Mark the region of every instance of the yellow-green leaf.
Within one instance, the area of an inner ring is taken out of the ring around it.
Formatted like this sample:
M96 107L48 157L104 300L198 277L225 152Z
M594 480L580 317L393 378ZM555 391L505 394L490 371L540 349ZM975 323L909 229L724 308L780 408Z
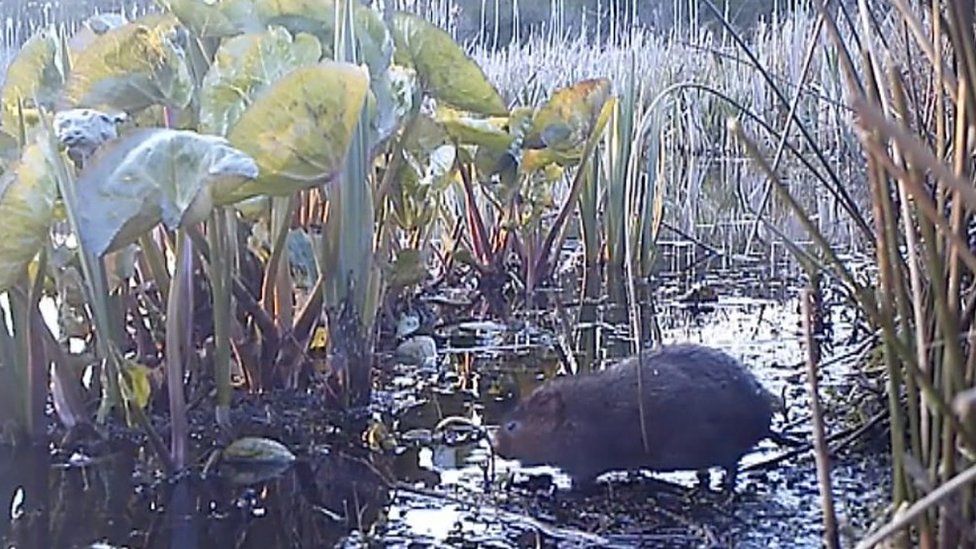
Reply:
M581 159L582 151L570 151L564 152L552 149L525 149L522 155L521 169L525 172L530 172L544 168L550 164L555 163L562 166L576 163Z
M182 108L188 105L192 97L193 85L185 54L179 43L180 26L174 16L151 15L111 30L95 38L92 43L73 58L71 74L65 86L63 98L68 106L133 112L158 104Z
M253 159L233 147L224 138L187 131L154 128L137 130L104 147L90 160L78 178L77 186L79 234L86 251L99 256L133 242L161 221L172 229L196 223L206 218L214 205L225 203L224 197L232 195L240 184L257 176L257 167Z
M506 105L499 94L476 63L466 55L447 33L425 20L412 14L398 12L393 16L392 32L396 47L395 59L399 64L414 67L426 93L445 104L475 113L500 116L507 115Z
M41 105L49 108L53 106L64 83L64 70L61 64L62 55L59 37L52 26L38 32L25 43L9 65L0 95L2 99L2 124L10 133L16 133L19 125L18 102L23 103L26 122L32 124L37 121L36 106Z
M219 3L214 0L160 0L163 7L177 17L185 26L193 31L199 37L228 37L238 34L239 30L227 15L222 12Z
M531 130L526 137L524 147L533 149L546 148L562 151L579 151L593 132L600 114L611 93L610 82L606 79L594 79L582 81L571 86L556 91L550 99L535 115Z
M148 367L131 361L125 361L122 372L125 377L125 383L121 384L123 391L123 395L128 405L137 407L142 410L148 405L152 392L152 388L150 379L151 371Z
M295 68L317 63L322 58L322 49L318 40L310 34L300 34L293 38L287 30L281 27L275 27L265 32L249 34L229 39L221 45L203 82L201 94L200 123L202 131L225 136L260 92Z
M230 142L255 158L260 169L259 178L238 188L225 199L228 203L260 195L288 195L296 191L332 181L340 171L365 102L369 82L364 70L349 64L328 62L294 70L266 90L242 116L229 133Z
M53 207L57 194L56 182L51 168L40 145L32 144L25 149L22 158L0 177L0 236L0 288L0 292L7 290L22 276L27 265L45 243L52 220Z
M447 108L439 108L436 114L436 119L444 128L449 135L459 143L487 147L497 151L506 151L516 137L507 130L509 119L505 117L495 117L483 118L470 116L456 110Z

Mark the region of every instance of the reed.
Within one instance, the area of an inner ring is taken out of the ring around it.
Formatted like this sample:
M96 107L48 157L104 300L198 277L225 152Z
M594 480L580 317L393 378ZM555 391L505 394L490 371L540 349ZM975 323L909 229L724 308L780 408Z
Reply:
M971 547L974 492L971 476L974 427L952 411L948 404L973 386L976 348L973 332L974 276L976 265L966 234L976 202L969 152L972 148L974 69L972 3L949 0L931 3L931 11L897 0L891 13L872 11L861 1L856 14L857 27L841 32L847 21L838 9L819 6L847 91L865 161L865 188L870 199L878 287L857 287L827 241L782 183L773 184L808 229L826 260L824 267L847 285L881 337L887 380L893 479L892 509L910 509L861 544L870 547L894 535L898 544L916 543L924 547ZM752 156L774 180L778 177L754 142L741 133Z

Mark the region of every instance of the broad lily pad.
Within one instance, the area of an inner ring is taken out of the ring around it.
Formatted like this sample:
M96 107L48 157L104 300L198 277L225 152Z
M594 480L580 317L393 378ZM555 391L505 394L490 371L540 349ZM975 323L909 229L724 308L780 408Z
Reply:
M228 40L222 44L204 80L201 95L201 129L209 133L226 135L259 93L293 69L317 63L322 58L322 47L313 35L301 34L293 38L287 30L281 27L275 27L266 32L239 36Z
M423 88L430 96L448 105L464 110L481 114L501 116L507 114L506 106L498 92L489 82L480 67L464 53L449 34L423 19L414 15L400 12L394 15L392 27L396 50L396 62L400 64L413 67L416 71Z
M188 105L192 97L193 85L184 51L180 45L182 32L177 20L171 16L151 15L111 30L95 38L90 45L75 56L71 74L65 86L63 99L69 106L99 108L110 111L115 110L134 112L157 104L182 108Z
M16 283L28 264L44 244L51 224L57 189L52 170L40 145L32 144L25 149L21 160L8 171L0 175L0 236L0 291L3 292Z
M362 69L349 64L327 62L294 70L265 91L245 113L230 132L229 139L232 144L255 158L260 169L260 177L237 188L230 197L232 202L263 194L288 195L294 191L331 182L339 174L364 104L368 88L368 77Z
M2 124L8 131L15 134L19 124L18 102L23 103L26 121L32 123L37 121L36 110L37 105L52 108L64 83L64 68L62 64L61 43L54 27L40 30L25 43L8 67L0 98L2 98Z
M223 138L186 131L163 129L144 129L132 133L106 146L96 154L79 177L77 185L79 232L83 244L89 252L99 256L134 241L161 221L173 229L202 221L208 216L213 206L223 204L241 183L259 175L253 158L234 148Z

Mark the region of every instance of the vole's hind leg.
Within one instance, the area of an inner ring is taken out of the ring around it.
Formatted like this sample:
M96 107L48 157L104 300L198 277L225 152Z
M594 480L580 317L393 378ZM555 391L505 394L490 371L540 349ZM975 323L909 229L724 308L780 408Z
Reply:
M583 475L581 476L571 476L571 492L583 496L595 495L600 493L602 488L598 482L596 475Z
M723 480L723 490L729 493L734 493L738 474L738 461L724 467L725 473Z
M697 489L703 491L707 491L710 489L711 477L710 471L707 468L696 471L696 476L698 483Z
M722 484L726 504L735 499L735 490L738 473L738 460L730 465L724 466L725 472Z

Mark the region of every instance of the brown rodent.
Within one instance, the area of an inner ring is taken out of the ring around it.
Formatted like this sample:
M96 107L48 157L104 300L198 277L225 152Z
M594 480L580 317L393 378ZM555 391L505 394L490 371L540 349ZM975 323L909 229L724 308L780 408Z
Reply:
M523 465L555 465L572 477L574 484L591 482L597 475L614 470L646 469L655 471L706 470L714 465L727 469L726 486L733 485L740 458L762 439L771 436L770 423L773 412L773 398L739 362L721 351L701 346L684 344L664 347L643 354L642 387L648 450L644 448L638 403L637 357L633 357L601 372L585 375L564 377L549 381L535 389L504 421L494 437L494 447L501 457L519 460Z

